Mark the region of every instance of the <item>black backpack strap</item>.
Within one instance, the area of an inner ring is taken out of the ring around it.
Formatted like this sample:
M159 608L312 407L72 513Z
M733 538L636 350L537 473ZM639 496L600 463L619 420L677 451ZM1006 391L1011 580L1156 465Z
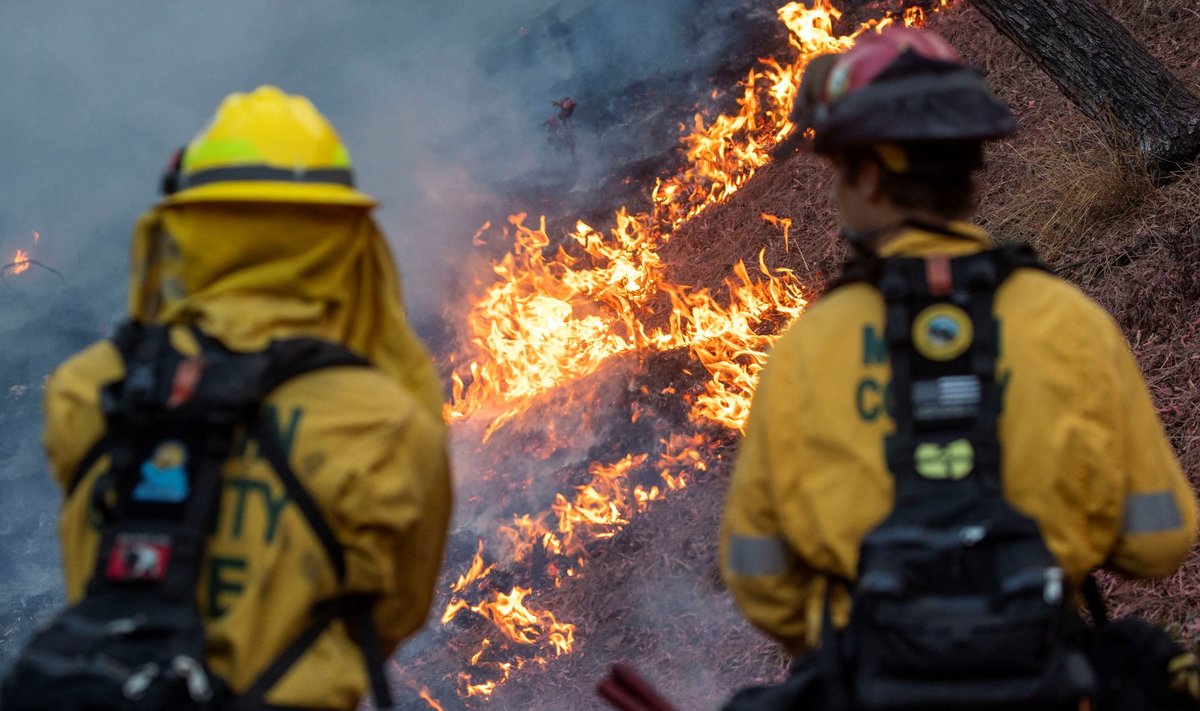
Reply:
M384 672L385 655L373 615L375 596L360 595L345 598L343 616L356 638L362 651L376 709L391 709L395 706Z
M1001 471L1001 448L996 434L1001 406L999 385L996 378L996 362L999 351L994 311L996 289L1007 274L1000 275L995 252L983 252L972 257L955 260L953 271L955 279L961 282L967 297L966 310L973 325L973 342L967 354L970 374L977 378L980 389L980 404L973 431L969 437L974 450L975 465L979 475L979 481L990 495L1002 496Z
M912 290L909 273L912 260L893 258L881 263L880 271L876 278L876 285L884 301L884 339L887 344L892 372L891 386L896 410L894 414L895 432L887 444L886 456L888 467L896 480L896 498L898 503L905 490L901 483L913 469L912 458L915 445L912 429L912 418L905 416L905 409L898 403L911 402L911 342L909 325L911 321L910 294Z
M1093 574L1089 574L1085 579L1082 586L1082 591L1087 608L1091 614L1095 625L1099 626L1108 624L1110 618L1107 609L1101 590Z
M326 603L318 606L313 612L313 618L298 637L281 652L259 675L252 684L229 705L228 711L255 711L268 708L264 700L266 695L311 647L338 615L337 606L331 603Z
M238 709L265 708L262 703L266 694L303 655L335 619L343 620L360 646L377 708L386 709L392 707L392 699L383 670L385 659L372 614L375 599L370 596L343 596L319 605L311 622L300 635L272 664L267 667L239 699ZM339 585L345 581L346 566L343 548L315 501L297 477L275 429L261 416L254 425L253 434L261 451L282 483L289 497L299 510L318 539L336 573ZM266 369L263 380L263 397L285 382L301 375L325 368L347 366L370 366L368 361L344 348L318 339L289 339L272 342L265 352L271 367Z
M835 587L840 585L847 590L853 590L853 585L847 581L830 575L826 575L826 586L822 607L821 636L821 660L822 672L825 678L824 711L849 711L851 694L850 683L847 666L853 655L853 651L845 648L845 639L837 632L832 615L832 600Z
M850 253L842 265L840 274L826 290L826 294L843 286L861 282L865 282L874 284L878 281L882 267L883 260L872 252L852 244Z
M263 399L282 384L296 377L325 368L343 366L367 367L371 364L365 359L340 346L317 339L304 338L272 341L265 352L269 363L261 382ZM253 432L260 448L287 491L288 495L297 506L318 538L336 572L339 584L345 581L346 569L343 549L316 503L295 473L277 433L261 416L254 425Z
M266 350L271 366L265 375L264 385L264 395L271 392L285 382L301 375L321 369L333 367L367 367L371 365L368 360L343 347L324 340L312 338L295 338L272 341Z
M110 384L101 390L101 405L107 415L119 397L125 381L129 377L131 365L137 356L139 346L153 327L146 327L132 320L127 320L119 324L109 340L116 349L122 360L125 373L121 381ZM108 453L114 443L111 432L106 431L92 446L78 464L69 481L65 491L66 497L70 497L89 471L101 457ZM159 326L153 337L162 341L154 347L161 348L167 343L166 329ZM143 357L151 355L146 352Z
M1053 270L1040 260L1031 245L1023 243L1020 244L1006 245L999 246L992 250L998 271L998 281L1002 282L1015 270L1023 268L1033 269L1053 274Z
M261 416L255 423L252 432L260 450L283 485L289 498L302 514L316 537L335 571L339 586L344 582L346 569L343 549L316 503L307 490L299 481L275 432ZM299 635L268 665L259 674L247 689L237 696L229 711L256 711L272 708L265 703L266 695L310 648L339 616L340 611L336 598L317 605L312 612L312 618Z
M265 696L311 647L335 619L342 619L362 650L366 666L375 708L383 710L394 708L394 702L383 669L384 656L372 614L374 596L359 596L347 595L316 606L312 619L299 636L261 672L249 688L229 705L227 711L278 711L282 708L265 703Z
M65 498L70 498L84 478L101 457L105 455L111 443L109 437L105 432L92 446L78 464L69 481L65 490Z
M385 659L372 615L374 597L344 596L319 605L313 620L301 635L270 665L265 669L241 698L245 704L259 703L269 691L320 636L334 619L341 618L356 637L362 653L377 708L383 709L392 708L392 698L383 671ZM314 500L299 480L290 464L274 429L261 418L254 432L260 448L285 488L288 495L303 515L316 536L335 570L339 585L345 581L346 567L343 548ZM257 707L238 705L237 709Z
M78 464L66 488L65 494L68 499L73 493L87 473L106 452L111 443L107 431L95 442ZM136 346L137 341L143 330L142 326L134 321L128 320L121 323L116 330L110 340L127 367L133 356L133 351Z
M261 452L266 458L284 487L289 497L301 512L318 539L336 573L339 585L345 580L346 568L343 549L315 501L299 480L289 462L287 455L274 430L264 418L260 418L254 427L253 433Z
M955 281L963 285L968 298L967 309L975 329L974 340L970 352L970 372L979 379L981 386L981 399L980 410L971 439L975 452L976 463L983 476L980 481L990 493L1001 495L1001 449L996 435L1001 407L1001 393L996 370L996 363L1000 350L997 328L993 328L995 299L999 287L1018 269L1027 268L1046 271L1029 245L1013 245L998 248L955 260L953 270Z

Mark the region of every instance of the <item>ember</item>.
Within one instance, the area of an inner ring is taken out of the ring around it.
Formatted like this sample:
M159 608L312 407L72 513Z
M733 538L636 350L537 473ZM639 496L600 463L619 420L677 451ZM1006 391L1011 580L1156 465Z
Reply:
M10 265L11 272L15 275L20 274L28 270L30 266L30 260L28 255L25 251L18 249Z

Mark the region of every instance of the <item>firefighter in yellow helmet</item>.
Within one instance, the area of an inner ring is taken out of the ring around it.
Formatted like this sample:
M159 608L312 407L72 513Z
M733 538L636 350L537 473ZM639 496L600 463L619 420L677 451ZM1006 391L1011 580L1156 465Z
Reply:
M869 643L838 651L842 662L829 666L825 646L836 648L865 588L888 601L861 613L874 630L888 609L903 610L931 574L904 577L901 560L866 560L864 538L887 520L892 539L874 538L876 549L926 550L925 521L913 511L950 517L938 505L976 511L975 492L996 484L1007 510L1033 521L1055 563L1044 569L1046 602L1062 599L1053 583L1060 570L1069 594L1100 566L1140 579L1167 576L1176 571L1196 539L1196 502L1162 429L1136 362L1113 319L1072 285L1037 268L1014 268L995 290L992 314L972 334L971 293L954 264L995 247L986 233L968 222L973 208L972 174L982 165L982 142L1015 132L1015 120L955 50L931 32L900 29L865 35L848 53L815 59L805 75L795 118L814 132L812 149L829 160L844 231L859 269L804 314L774 345L757 389L728 494L720 541L721 574L743 614L798 659L792 688L743 692L729 708L773 708L772 699L816 704L786 708L839 708L821 696L820 683L836 686L860 708L943 708L935 704L905 705L908 686L854 688L855 673L894 680L922 664L920 646L897 646L886 662ZM951 635L955 610L946 604L931 607L933 638L944 641ZM879 280L892 260L905 260L911 269L899 282ZM961 555L988 530L986 524L961 530ZM919 624L920 615L906 613L890 620L896 630ZM909 307L915 279L932 308ZM987 693L1003 689L1001 670L989 683L971 687ZM943 669L923 672L933 679L955 674L953 654ZM827 670L860 663L849 682ZM932 577L964 575L952 566L934 566ZM907 363L903 384L894 375L899 351ZM954 699L964 709L980 699L963 694ZM864 671L862 661L871 653L880 665ZM869 582L859 578L865 562L875 574ZM964 372L943 371L961 360ZM897 491L910 495L901 511ZM909 324L892 313L917 315ZM997 281L985 268L982 281Z
M354 188L350 157L334 129L307 99L268 86L226 97L210 123L180 153L163 181L166 197L138 220L133 236L129 307L131 319L143 325L169 324L172 347L185 354L198 352L198 338L214 339L232 352L257 352L276 340L303 337L336 344L369 362L369 367L328 367L298 376L269 393L261 410L283 446L286 461L331 532L345 567L340 576L306 515L252 437L238 445L223 466L220 509L206 547L196 595L204 627L208 664L236 695L253 693L249 708L354 709L369 686L360 633L339 617L320 628L309 627L322 604L356 595L373 601L371 615L385 654L424 623L441 559L451 500L440 385L429 357L405 318L395 265L371 213L376 201ZM101 390L127 376L115 344L104 340L72 358L54 372L46 386L44 442L54 477L67 491L60 524L68 599L81 599L97 564L97 511L109 458L87 456L106 434ZM291 649L297 658L280 665L277 659Z

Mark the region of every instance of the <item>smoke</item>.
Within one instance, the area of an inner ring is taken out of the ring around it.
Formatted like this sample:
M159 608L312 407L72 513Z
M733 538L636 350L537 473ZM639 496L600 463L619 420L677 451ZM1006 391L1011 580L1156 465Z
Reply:
M393 242L416 322L436 334L438 320L459 313L462 290L473 276L462 267L470 236L484 220L502 218L512 195L536 184L563 193L617 168L647 141L618 109L624 88L658 77L702 77L725 45L724 15L733 0L600 4L569 0L525 0L506 2L306 3L260 0L231 3L92 2L66 0L55 3L7 3L0 10L0 63L6 70L0 93L0 195L0 261L23 248L37 263L20 276L5 270L0 287L0 334L5 344L0 379L0 668L5 666L36 622L62 601L55 524L59 499L40 452L40 385L52 367L107 332L123 313L129 230L140 211L153 202L164 158L196 132L226 93L268 83L309 96L338 128L355 159L360 187L383 201L378 217ZM548 101L567 95L579 98L580 150L575 160L547 146L544 122L554 109ZM656 123L674 132L674 117Z
M687 669L686 680L682 685L674 674L663 679L683 688L672 688L669 696L681 708L710 708L729 694L729 678L723 678L716 665L707 658L711 650L723 650L722 639L714 631L735 628L741 619L730 595L722 588L711 584L710 578L716 571L674 571L629 582L627 594L638 604L629 606L628 627L637 630L660 630L662 635L648 634L638 640L644 647L637 648L637 655L646 661L661 659L673 660L667 665ZM695 632L694 645L691 649L680 648L678 630L664 630L664 620L674 621L680 618L703 622L705 632Z

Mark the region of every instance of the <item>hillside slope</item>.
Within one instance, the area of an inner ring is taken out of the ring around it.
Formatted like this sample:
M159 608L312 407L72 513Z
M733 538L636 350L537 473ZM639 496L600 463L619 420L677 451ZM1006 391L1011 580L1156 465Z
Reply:
M980 222L1001 241L1031 241L1051 265L1110 310L1121 325L1141 363L1172 442L1194 484L1200 481L1200 167L1194 167L1165 187L1154 187L1126 146L1112 140L1078 112L1036 68L971 8L959 8L935 17L931 23L986 72L999 93L1018 112L1021 134L993 148L982 184ZM735 447L731 442L703 481L636 520L591 560L587 572L564 590L551 592L543 601L578 622L579 650L540 669L526 670L497 691L490 705L496 708L602 708L590 689L612 660L626 659L687 709L716 708L736 687L780 676L787 661L771 644L741 621L719 582L715 554L717 524ZM765 248L767 265L790 267L816 293L835 272L845 249L835 238L837 217L828 200L828 178L817 159L803 156L765 168L729 202L709 210L675 234L663 253L674 279L720 290L720 281L738 259L752 263ZM1200 92L1200 17L1187 0L1147 3L1136 0L1114 0L1106 5L1189 86ZM1167 580L1150 583L1104 580L1119 613L1147 614L1194 644L1200 632L1200 558L1193 554L1183 571ZM793 219L794 224L786 250L780 229L762 220L762 212Z

